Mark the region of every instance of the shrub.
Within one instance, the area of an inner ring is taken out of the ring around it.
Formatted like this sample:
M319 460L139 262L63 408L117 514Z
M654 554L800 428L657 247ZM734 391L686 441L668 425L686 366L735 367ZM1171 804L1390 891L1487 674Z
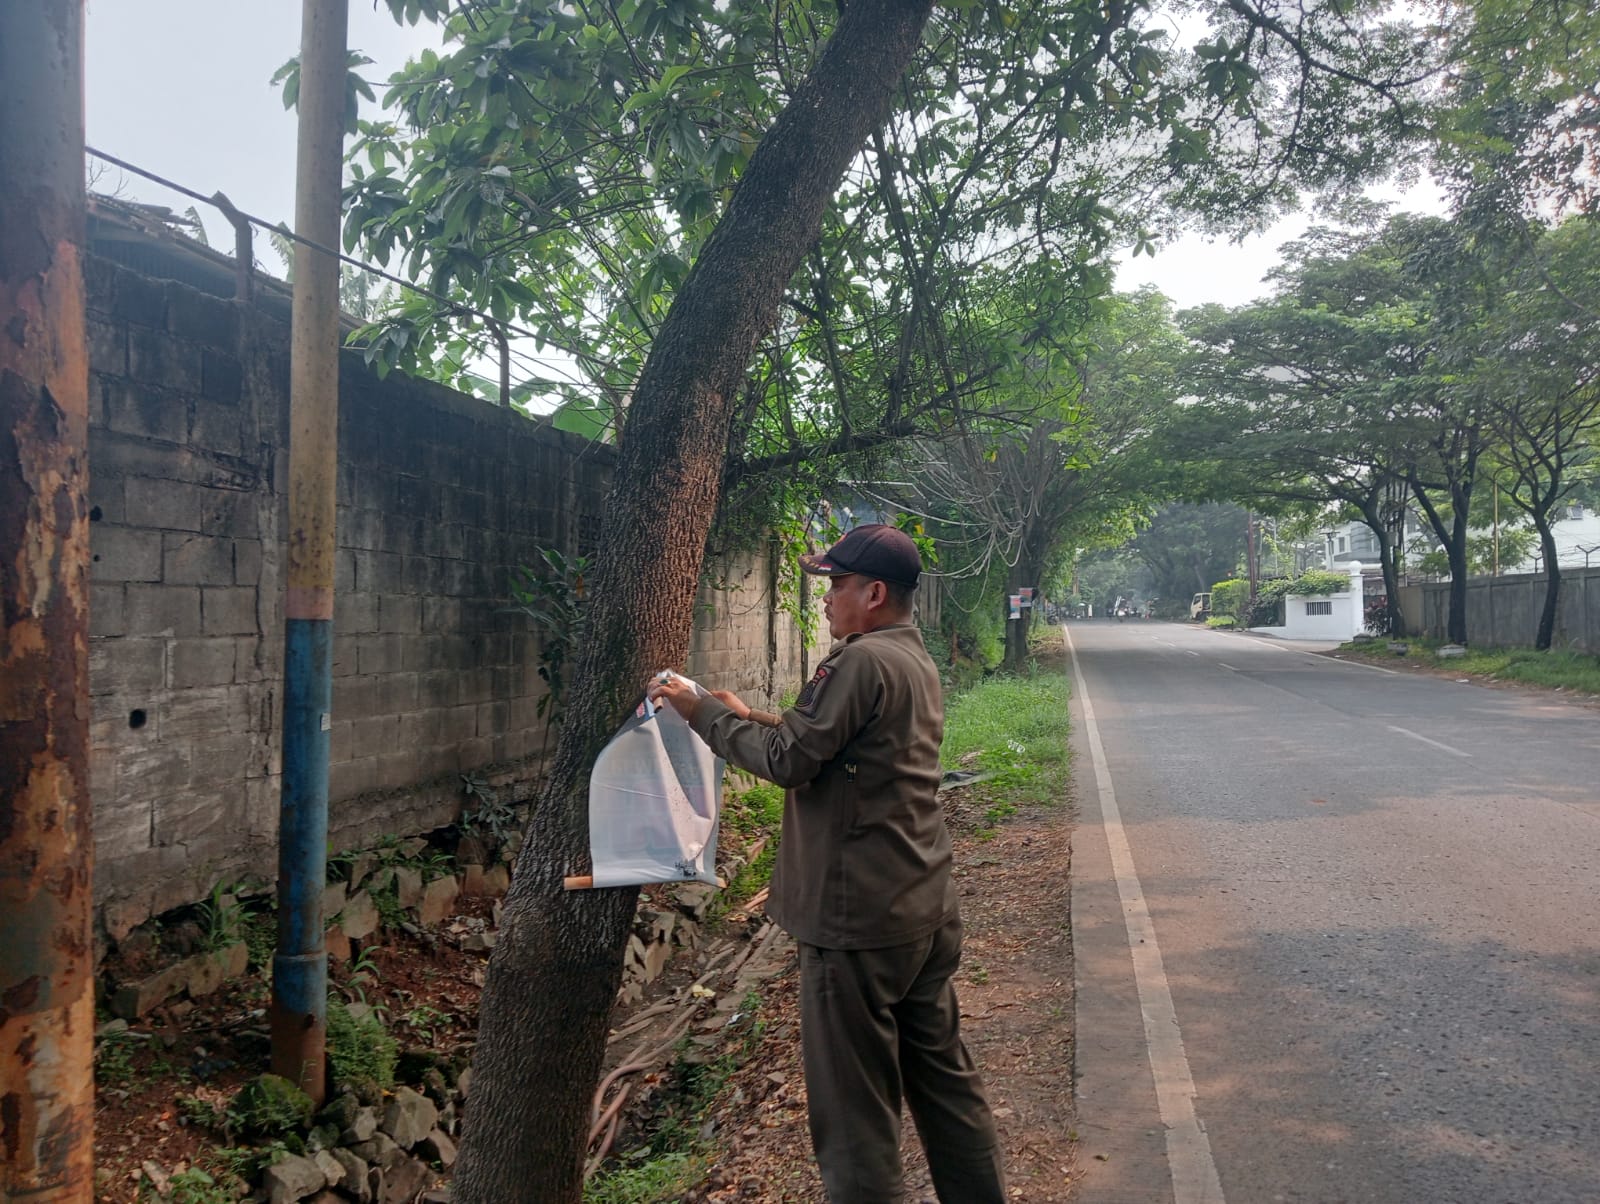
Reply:
M1384 636L1391 634L1393 627L1393 615L1387 597L1376 597L1367 600L1364 610L1364 626L1367 631L1375 635Z
M1283 624L1285 617L1283 612L1284 604L1283 595L1263 596L1258 595L1253 606L1249 610L1244 626L1251 627L1276 626Z
M1345 573L1323 570L1309 570L1293 581L1288 592L1298 596L1325 596L1348 592L1351 586L1350 576Z
M1213 584L1211 591L1211 611L1213 618L1225 617L1237 623L1245 618L1245 610L1248 605L1250 587L1248 581L1241 579L1232 579ZM1213 622L1213 626L1221 625Z

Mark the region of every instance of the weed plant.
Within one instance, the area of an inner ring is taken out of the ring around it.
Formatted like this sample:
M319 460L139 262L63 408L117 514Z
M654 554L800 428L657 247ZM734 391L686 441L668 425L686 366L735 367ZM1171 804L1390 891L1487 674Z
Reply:
M486 838L497 849L519 830L519 819L514 809L500 798L499 792L490 787L485 779L464 773L461 778L468 801L455 827L464 836L476 836Z
M654 1204L677 1199L701 1183L710 1168L700 1135L701 1125L743 1060L751 1056L765 1027L759 1016L761 996L753 990L743 998L737 1018L749 1018L741 1052L731 1052L705 1063L678 1061L662 1098L663 1108L649 1142L618 1155L615 1164L600 1172L584 1188L584 1204Z
M260 969L270 968L276 950L277 934L276 914L270 907L266 910L250 912L243 918L241 936L247 945L249 964Z
M385 889L369 891L370 897L379 915L382 928L389 930L398 929L406 921L405 909L400 904L397 888L391 882Z
M209 1163L226 1177L230 1176L248 1182L253 1181L259 1177L262 1171L289 1156L292 1152L287 1143L279 1140L258 1146L215 1147L208 1156Z
M225 1133L229 1126L228 1116L225 1109L210 1101L195 1095L190 1094L177 1097L177 1110L187 1123L197 1127Z
M399 1053L397 1042L376 1015L354 1016L342 1000L330 998L327 1007L327 1054L331 1079L337 1083L371 1084L382 1090L392 1089Z
M584 1187L584 1204L647 1204L676 1199L702 1181L706 1168L703 1158L686 1152L675 1151L653 1156L652 1147L641 1147L620 1157L615 1168L598 1174Z
M424 1004L408 1011L404 1018L405 1023L424 1044L431 1046L436 1045L436 1036L453 1023L451 1016L440 1010Z
M234 1097L225 1114L231 1131L268 1138L295 1133L309 1124L314 1108L310 1098L290 1081L274 1074L263 1074L245 1084Z
M725 907L738 905L751 898L770 882L776 859L776 845L769 844L754 861L747 864L741 869L728 888L719 893L716 900ZM713 910L717 913L724 909L720 907Z
M1571 651L1551 651L1542 653L1529 650L1508 653L1506 667L1498 674L1512 680L1591 693L1600 694L1600 656Z
M205 936L205 948L210 951L222 950L242 939L245 931L246 912L233 888L219 882L212 887L208 900L198 905Z
M163 1201L167 1204L231 1204L240 1198L240 1193L229 1186L220 1183L205 1171L196 1166L173 1174L169 1179L165 1193L158 1193L148 1180L141 1181L138 1200L143 1204L147 1201Z
M744 838L751 839L764 833L775 833L781 826L785 795L784 790L772 783L760 782L754 786L728 795L722 811L721 822L723 828Z
M94 1055L95 1081L102 1086L122 1087L131 1083L134 1074L133 1053L142 1043L139 1038L125 1030L108 1032L98 1039Z

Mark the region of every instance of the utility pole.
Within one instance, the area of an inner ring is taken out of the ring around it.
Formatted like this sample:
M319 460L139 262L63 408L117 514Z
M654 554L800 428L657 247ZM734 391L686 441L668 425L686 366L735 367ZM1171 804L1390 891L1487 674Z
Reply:
M1496 577L1500 576L1500 532L1499 511L1500 489L1497 479L1494 483L1493 504L1493 535L1492 540L1493 556L1492 575Z
M86 1204L93 1199L93 1075L92 816L89 775L87 434L88 368L81 257L85 236L82 0L5 0L0 5L0 934L0 1203Z
M1253 512L1247 510L1246 521L1246 541L1248 592L1248 611L1245 625L1248 626L1254 612L1258 586L1258 575L1256 541L1256 520Z
M299 242L296 246L292 319L288 547L285 607L285 703L278 884L279 928L270 1014L273 1071L295 1083L319 1104L325 1096L327 956L323 930L322 897L325 884L333 632L339 343L338 260ZM326 248L339 245L348 0L303 0L295 228L298 234Z

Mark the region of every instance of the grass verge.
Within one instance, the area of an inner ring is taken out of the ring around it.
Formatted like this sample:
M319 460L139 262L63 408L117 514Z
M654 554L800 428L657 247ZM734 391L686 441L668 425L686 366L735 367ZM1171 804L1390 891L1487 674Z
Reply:
M1530 649L1470 649L1463 657L1442 659L1437 656L1437 642L1411 639L1404 642L1409 646L1404 654L1388 652L1384 643L1348 643L1341 646L1339 652L1382 664L1400 661L1498 681L1507 681L1600 695L1600 656L1581 652L1556 650L1541 652Z
M984 817L989 826L1012 814L1023 804L1051 804L1063 798L1068 772L1068 682L1064 672L1038 671L1023 675L995 675L947 700L945 734L940 756L945 769L970 769L993 775L982 785L985 795L993 800Z

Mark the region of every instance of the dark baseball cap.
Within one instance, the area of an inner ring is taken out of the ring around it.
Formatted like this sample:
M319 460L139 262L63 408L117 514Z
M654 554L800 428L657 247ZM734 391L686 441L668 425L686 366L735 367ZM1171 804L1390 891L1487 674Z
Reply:
M913 540L897 528L883 524L869 524L854 528L825 553L803 554L798 559L804 572L815 575L835 576L855 574L907 586L916 586L922 566L920 554Z

